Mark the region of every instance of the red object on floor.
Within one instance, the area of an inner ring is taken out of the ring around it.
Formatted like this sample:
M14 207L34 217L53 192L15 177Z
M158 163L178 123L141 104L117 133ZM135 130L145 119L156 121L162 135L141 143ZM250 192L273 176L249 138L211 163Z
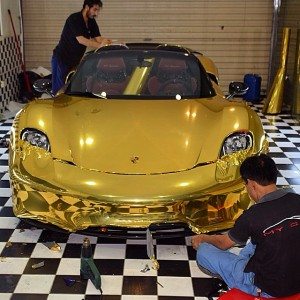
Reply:
M300 300L300 294L293 295L293 296L277 298L272 298L256 297L245 293L237 289L234 288L224 294L217 299L220 300Z

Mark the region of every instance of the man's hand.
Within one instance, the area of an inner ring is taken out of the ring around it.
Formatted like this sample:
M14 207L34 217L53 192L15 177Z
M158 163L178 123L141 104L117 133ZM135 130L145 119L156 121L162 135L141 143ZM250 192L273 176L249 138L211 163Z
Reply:
M191 241L192 247L196 250L198 247L202 242L206 242L205 239L206 235L204 234L201 234L193 236Z
M226 234L214 235L201 234L193 236L192 239L192 245L194 249L197 249L201 243L205 242L213 245L218 248L222 250L226 250L234 246L235 244L235 242L231 240L227 233Z
M102 37L101 36L90 39L88 39L83 36L77 36L76 38L79 43L86 46L87 47L93 48L97 49L104 46L109 45L112 43L111 39L106 38Z
M101 40L101 47L112 44L112 40L111 39L103 38Z

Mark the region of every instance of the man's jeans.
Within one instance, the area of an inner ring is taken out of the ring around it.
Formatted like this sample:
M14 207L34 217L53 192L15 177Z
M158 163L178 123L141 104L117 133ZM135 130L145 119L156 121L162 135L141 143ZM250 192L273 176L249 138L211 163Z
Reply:
M53 55L52 58L51 62L52 72L52 92L54 96L62 86L65 84L65 80L67 75L69 71L68 67L63 64L63 63L59 61L55 55Z
M221 250L214 246L210 244L206 243L201 243L197 250L197 263L200 269L203 268L207 270L211 273L219 276L225 281L229 288L236 288L246 293L256 296L258 295L258 288L254 284L254 273L245 273L244 270L246 265L253 254L255 250L255 246L250 242L240 251L241 252L237 255L227 250ZM261 296L268 298L273 298L266 293L262 293Z

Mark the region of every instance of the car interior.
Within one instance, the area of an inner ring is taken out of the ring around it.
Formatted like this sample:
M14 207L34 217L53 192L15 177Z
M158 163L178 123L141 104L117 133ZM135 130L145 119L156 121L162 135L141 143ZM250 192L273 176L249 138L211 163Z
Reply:
M126 67L124 61L122 57L103 57L98 61L97 69L95 73L87 78L86 86L88 91L94 93L100 93L104 91L108 94L121 95L126 87L128 80L126 72Z
M195 93L197 86L197 80L191 76L188 70L188 67L185 61L181 59L169 58L161 58L159 62L157 73L149 79L148 84L148 88L150 95L166 95L170 96L178 94L183 95L192 95Z

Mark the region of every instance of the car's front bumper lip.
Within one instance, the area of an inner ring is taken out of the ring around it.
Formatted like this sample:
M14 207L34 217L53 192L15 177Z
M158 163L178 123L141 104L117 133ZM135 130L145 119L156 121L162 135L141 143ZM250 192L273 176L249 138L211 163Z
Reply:
M146 228L136 228L132 229L124 227L109 226L105 227L92 227L92 226L82 230L77 230L76 233L78 234L113 239L146 239ZM147 229L149 229L153 238L155 239L176 238L180 238L193 235L193 231L190 229L186 223L175 222L173 223L154 223L150 225ZM69 234L69 231L49 223L44 223L37 220L26 218L24 218L21 220L27 223L34 227L39 228L45 229L58 232L65 234Z

